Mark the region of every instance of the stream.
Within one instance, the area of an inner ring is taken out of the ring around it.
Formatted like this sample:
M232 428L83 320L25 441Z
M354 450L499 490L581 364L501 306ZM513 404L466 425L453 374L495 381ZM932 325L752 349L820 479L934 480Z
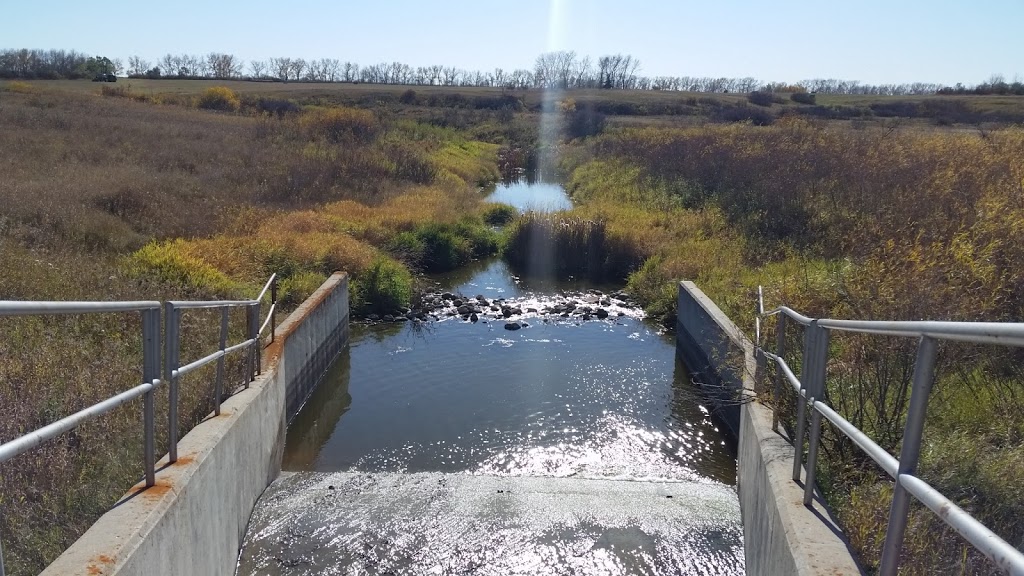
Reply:
M493 259L430 278L436 285L437 320L352 325L350 344L289 428L283 468L294 471L443 472L498 476L532 476L697 481L734 486L735 458L686 370L674 355L674 336L644 319L643 312L615 287L578 282L537 281L519 277L501 260ZM501 185L487 198L525 209L558 210L572 205L558 184L520 181ZM475 322L458 312L455 300L480 312Z

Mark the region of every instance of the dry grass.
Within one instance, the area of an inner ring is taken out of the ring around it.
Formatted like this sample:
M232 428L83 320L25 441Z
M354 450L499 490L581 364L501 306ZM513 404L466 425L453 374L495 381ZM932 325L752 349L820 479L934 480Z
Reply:
M623 130L596 139L570 153L572 194L585 205L574 213L606 219L610 238L613 223L620 222L619 238L650 258L630 279L631 289L653 309L671 312L678 278L695 279L736 321L750 329L756 285L765 284L767 302L787 304L814 317L1018 321L1024 312L1024 202L1024 131L1014 128L977 132L885 128L853 130L841 123L789 121L769 127L705 126L700 128ZM1024 546L1024 484L1021 480L1024 401L1019 353L945 347L942 354L921 463L922 476L1014 545ZM827 393L831 405L891 453L900 451L915 342L859 336L833 339ZM891 483L851 442L826 428L818 478L866 567L875 569L884 533ZM906 573L989 573L992 568L926 510L915 511L902 555ZM793 334L789 348L799 355L799 335Z
M408 122L390 123L365 110L294 112L279 117L194 109L194 95L150 97L128 85L103 97L74 83L27 84L3 83L0 90L0 298L33 300L176 299L252 296L271 271L283 275L281 299L293 305L304 299L332 270L371 271L378 284L362 283L360 293L408 301L409 271L384 255L385 244L396 235L431 219L448 220L476 212L480 203L475 181L495 173L496 147L473 143L457 132ZM132 404L0 466L0 531L9 575L36 573L63 550L141 476L141 407ZM139 383L139 319L134 314L62 319L5 319L0 324L0 441L8 440ZM184 433L208 414L212 406L212 374L202 372L183 383L181 414ZM185 314L183 361L201 357L215 348L217 321L200 311ZM166 404L158 404L159 418L166 418ZM229 93L219 98L234 109ZM402 143L412 133L416 144Z

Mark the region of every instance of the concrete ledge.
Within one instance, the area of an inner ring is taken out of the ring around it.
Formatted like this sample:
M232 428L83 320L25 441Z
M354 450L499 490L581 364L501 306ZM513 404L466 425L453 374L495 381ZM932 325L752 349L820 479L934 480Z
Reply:
M781 574L816 575L862 574L844 537L818 495L811 509L803 506L803 487L791 479L794 449L786 439L771 429L771 410L757 401L754 392L756 364L753 345L721 310L691 282L680 282L677 333L677 353L691 371L711 386L711 397L719 402L715 412L737 438L738 491L743 521L746 570L748 574L772 576Z
M304 397L302 392L289 391L289 375L315 379L347 342L348 304L347 275L337 272L275 330L274 343L265 350L265 371L250 386L222 403L222 415L210 416L178 442L179 460L171 466L164 457L158 465L155 487L136 486L42 573L46 576L69 575L232 575L248 521L257 499L280 472L287 421L288 397Z

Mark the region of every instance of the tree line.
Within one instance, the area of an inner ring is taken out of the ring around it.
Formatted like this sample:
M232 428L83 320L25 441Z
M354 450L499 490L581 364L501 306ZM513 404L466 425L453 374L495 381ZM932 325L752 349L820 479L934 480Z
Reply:
M337 82L437 86L570 89L586 88L734 93L747 93L755 91L877 95L960 94L1024 94L1022 82L1006 83L1000 78L974 86L957 85L950 87L932 83L871 84L838 79L809 79L792 84L762 81L752 77L641 76L641 61L630 55L615 54L593 58L570 51L547 52L538 56L532 69L467 70L445 65L413 66L400 62L389 62L367 65L331 58L311 59L280 57L245 62L231 54L213 53L205 55L167 54L154 61L131 55L126 66L121 59L86 55L75 51L12 49L0 51L0 78L39 79L75 79L108 73L136 78L203 79L238 79L262 81L303 82Z

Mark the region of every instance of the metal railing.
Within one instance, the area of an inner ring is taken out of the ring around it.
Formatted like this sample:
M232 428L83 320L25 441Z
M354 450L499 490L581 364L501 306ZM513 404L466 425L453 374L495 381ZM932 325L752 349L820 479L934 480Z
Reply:
M252 300L199 302L185 301L172 301L162 304L157 301L103 302L50 302L0 301L0 317L21 316L41 316L137 312L141 313L141 327L143 359L141 384L85 408L75 413L0 445L0 464L30 450L88 421L93 420L124 404L140 397L144 398L143 413L144 474L147 489L155 484L155 390L165 382L169 382L169 461L177 461L178 424L177 420L178 394L177 384L180 377L210 362L218 361L214 401L215 413L219 415L223 393L224 357L237 350L247 350L246 387L261 370L261 356L259 346L263 332L270 326L273 343L273 327L276 323L277 283L275 274L270 277L257 298ZM221 309L220 346L216 352L183 366L178 365L180 349L180 322L182 310L198 308ZM228 313L231 308L244 308L247 312L246 340L231 346L226 345L228 330ZM161 371L161 309L166 316L164 380L159 379ZM271 301L265 320L260 324L262 302L269 290ZM0 546L0 576L5 574L2 546Z
M896 481L879 570L880 576L896 575L909 512L910 496L916 498L1007 574L1024 575L1024 554L1002 539L916 475L927 408L933 382L938 340L945 340L1024 347L1024 323L943 322L937 321L860 321L809 318L783 305L766 313L763 302L763 291L759 286L756 325L757 353L776 364L773 394L773 428L778 429L780 401L783 379L791 385L797 396L796 428L793 442L795 450L793 480L799 483L805 438L809 429L803 504L810 507L814 492L816 464L821 437L821 418L825 418L859 447ZM899 459L894 457L825 403L825 380L830 331L917 338L919 342L913 371L911 393ZM801 378L796 377L785 361L785 332L787 320L804 327L804 341ZM761 319L776 315L776 353L765 351L761 345ZM812 408L809 427L806 416L808 407Z
M180 379L187 374L215 361L217 361L214 396L214 414L219 417L224 390L225 359L229 354L241 350L246 351L245 389L262 370L258 345L264 331L275 324L275 315L277 299L276 274L271 276L255 300L221 301L169 301L164 304L166 322L164 375L169 384L169 447L168 456L171 463L178 461L177 446L179 438L178 400ZM180 365L180 331L182 314L185 310L208 309L220 310L219 346L217 350L184 366ZM246 313L246 339L228 347L229 312L233 309L244 309ZM260 325L262 301L269 290L271 297L271 304L264 322ZM271 342L273 342L273 333L271 329Z

